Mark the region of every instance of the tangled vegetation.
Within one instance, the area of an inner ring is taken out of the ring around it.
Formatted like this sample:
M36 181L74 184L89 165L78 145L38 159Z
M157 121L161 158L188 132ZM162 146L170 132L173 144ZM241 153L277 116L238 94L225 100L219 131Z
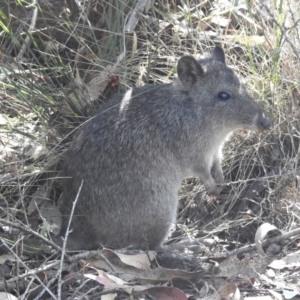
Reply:
M180 289L197 299L206 295L193 279L200 274L187 278L187 273L171 273L167 281L158 273L151 279L139 276L129 267L121 266L111 257L115 255L103 249L97 262L88 260L87 256L69 255L64 259L59 250L46 241L59 230L60 218L58 209L61 192L59 173L61 166L61 157L80 125L94 115L98 107L115 94L134 86L169 82L175 76L177 59L186 54L197 55L209 52L218 44L224 48L229 66L242 77L249 91L272 119L272 130L259 134L242 131L235 133L225 145L223 167L226 183L218 197L211 199L197 179L191 178L184 181L179 192L180 209L176 231L167 243L177 242L187 238L207 241L199 254L198 263L208 257L219 261L224 253L254 243L256 230L262 224L268 223L287 233L300 227L299 184L300 122L300 10L297 0L274 0L232 1L222 0L184 1L90 0L86 1L68 0L33 1L29 3L23 0L7 2L2 0L0 4L1 52L0 91L0 128L1 132L0 159L1 238L3 251L10 253L2 261L1 291L16 295L22 299L99 299L105 295L110 299L129 299L128 293L139 299L151 294L154 299L186 299L178 290L169 298L164 298L166 290L141 292L138 287L165 282L172 282L172 287L177 287L175 277L186 278L195 284ZM109 290L103 289L107 268L112 274L135 273L135 278L119 276L124 280L136 280L133 288L108 285ZM254 277L260 289L277 286L267 280L257 279L257 273L248 275L244 265L238 269L236 260L230 258L237 274L242 274L251 281L245 288L255 293ZM292 253L299 249L299 236L281 241L280 250L272 254ZM280 279L291 289L296 289L297 281ZM299 269L289 272L289 278L300 278ZM25 240L33 236L38 241L29 245ZM263 266L269 263L256 259L252 263ZM240 254L239 259L245 264L246 255ZM223 287L225 282L214 283L214 287ZM99 260L115 265L102 265Z

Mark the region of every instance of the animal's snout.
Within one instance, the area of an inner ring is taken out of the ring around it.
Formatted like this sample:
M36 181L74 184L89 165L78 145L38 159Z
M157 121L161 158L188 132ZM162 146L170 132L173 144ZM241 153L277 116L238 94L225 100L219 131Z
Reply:
M263 113L258 119L257 121L259 130L266 130L270 128L271 126L271 122L269 118L267 118Z

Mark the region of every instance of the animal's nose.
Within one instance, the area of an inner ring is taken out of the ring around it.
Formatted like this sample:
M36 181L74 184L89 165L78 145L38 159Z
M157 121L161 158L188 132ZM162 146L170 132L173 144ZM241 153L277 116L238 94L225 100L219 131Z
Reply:
M259 121L259 125L262 130L266 130L270 128L271 127L271 123L270 119L264 116L262 116Z

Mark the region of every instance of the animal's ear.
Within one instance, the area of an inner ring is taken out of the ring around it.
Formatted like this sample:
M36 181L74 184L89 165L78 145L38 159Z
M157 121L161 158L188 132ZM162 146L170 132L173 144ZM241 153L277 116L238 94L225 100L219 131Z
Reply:
M199 63L194 57L190 56L183 56L178 62L177 70L178 76L184 88L189 89L192 87L197 80L197 77L203 76L204 72L201 65Z
M218 46L217 45L213 51L212 55L212 59L215 60L219 61L225 64L226 64L225 59L225 55L224 50L220 47Z

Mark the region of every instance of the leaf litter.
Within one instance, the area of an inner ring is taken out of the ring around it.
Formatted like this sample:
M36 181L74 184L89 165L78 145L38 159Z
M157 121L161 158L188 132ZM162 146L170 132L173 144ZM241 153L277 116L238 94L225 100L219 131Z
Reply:
M235 299L262 300L299 298L300 283L299 262L299 232L293 236L280 239L285 234L275 226L260 219L257 223L261 225L254 236L246 234L243 226L229 227L222 218L222 230L218 230L218 224L205 208L196 219L208 223L213 222L215 232L237 231L240 236L247 236L245 250L236 245L237 253L230 252L233 243L225 236L217 239L209 247L203 246L199 252L188 254L180 252L170 256L168 267L164 266L164 259L159 259L160 253L150 252L131 253L126 251L101 250L94 254L89 253L71 254L65 259L62 271L58 268L60 256L52 252L34 254L29 257L23 255L23 236L18 233L16 239L9 241L4 234L17 230L11 225L2 225L1 248L10 249L10 254L1 257L0 299L17 299L12 293L22 295L22 299L38 299L42 297L56 299L57 285L62 284L62 299L183 299ZM22 118L10 116L11 112L0 114L1 137L0 156L4 171L0 174L2 210L7 209L10 218L22 219L18 213L21 207L28 212L28 221L26 214L24 223L46 234L47 223L60 227L60 217L57 208L46 200L53 198L46 185L35 179L36 175L43 175L43 169L39 164L50 152L45 131L36 120L36 110L28 108L8 88L2 96L3 100L12 99L18 103ZM276 56L290 49L275 45L275 35L268 23L276 24L276 8L273 15L268 13L267 2L253 1L251 8L245 3L232 7L232 2L223 1L202 1L190 9L183 10L190 20L178 15L179 5L172 9L172 19L168 16L159 22L160 32L164 33L171 30L171 40L179 40L176 50L187 51L181 48L190 37L191 25L199 29L193 37L201 46L208 38L209 44L217 39L230 48L237 44L239 52L242 48L248 53L250 47L255 47L249 56L253 60L263 45L271 54L271 65ZM265 165L275 166L264 179L248 185L246 181L231 183L236 196L228 193L231 204L234 199L250 199L251 205L244 211L243 220L251 220L252 215L259 218L267 201L272 202L272 196L277 196L283 208L268 206L270 218L276 220L276 215L282 224L292 206L290 199L299 199L299 190L290 180L300 176L297 168L297 144L299 116L288 124L282 115L276 134L284 137L278 143L272 138L266 141L252 139L254 152L249 155L255 159L244 164L257 166L263 157L269 157ZM119 73L126 61L126 53L121 51L114 63L106 63L93 79L86 82L79 65L81 59L89 56L72 49L76 56L76 64L74 68L76 88L71 89L68 100L73 100L73 104L77 110L89 103L95 102L107 89L119 84ZM150 48L141 51L156 52L174 65L181 53L162 52L170 48L165 39L158 51L154 47L154 41L149 41ZM298 67L279 79L287 86L279 90L288 89L296 100L299 95L297 81L291 77L297 73ZM239 154L247 156L247 151L230 152L225 163L229 176L235 178L234 164L242 165ZM65 113L74 113L67 98L63 96L58 109ZM141 81L144 74L148 75L148 62L138 66ZM279 239L265 246L264 239L273 232ZM43 78L38 72L33 74L37 82L42 78L44 83L49 79L48 75ZM291 151L296 148L296 154L282 158L282 153ZM258 9L254 19L252 13L246 13L247 8ZM267 70L267 63L258 55L259 63ZM268 145L272 145L271 152L264 156L256 148L268 153ZM154 27L156 20L149 15L147 20ZM232 58L237 57L237 61L241 60L242 52L238 55L233 51ZM132 55L140 51L134 42ZM290 135L292 139L290 148L285 145ZM62 274L62 282L57 282L57 272ZM283 41L286 34L279 25L276 30L281 30ZM246 23L247 33L242 30L237 32L237 28L242 28ZM188 45L188 52L193 52L195 45ZM272 91L276 94L276 85L270 83ZM292 60L287 59L280 62L285 65ZM150 33L152 29L146 28L141 31ZM15 202L9 204L10 194ZM243 183L245 188L248 192L242 194ZM244 174L243 178L256 177ZM203 196L201 192L191 197ZM222 204L222 194L217 204ZM14 71L20 70L14 63ZM242 71L244 65L236 65ZM288 254L287 245L292 245ZM298 104L290 109L297 110ZM24 84L25 80L21 78L19 82ZM279 107L280 100L274 100ZM36 187L34 193L29 187ZM45 110L53 111L46 105ZM26 161L35 162L31 166ZM287 165L279 165L284 160ZM266 190L270 194L263 197ZM294 114L289 113L287 120ZM121 80L127 80L125 74ZM81 98L77 95L82 90ZM256 243L249 245L249 240ZM246 75L251 79L252 73ZM103 41L109 37L103 36ZM38 94L38 99L44 95ZM37 28L36 33L42 32ZM24 119L31 122L24 123Z

